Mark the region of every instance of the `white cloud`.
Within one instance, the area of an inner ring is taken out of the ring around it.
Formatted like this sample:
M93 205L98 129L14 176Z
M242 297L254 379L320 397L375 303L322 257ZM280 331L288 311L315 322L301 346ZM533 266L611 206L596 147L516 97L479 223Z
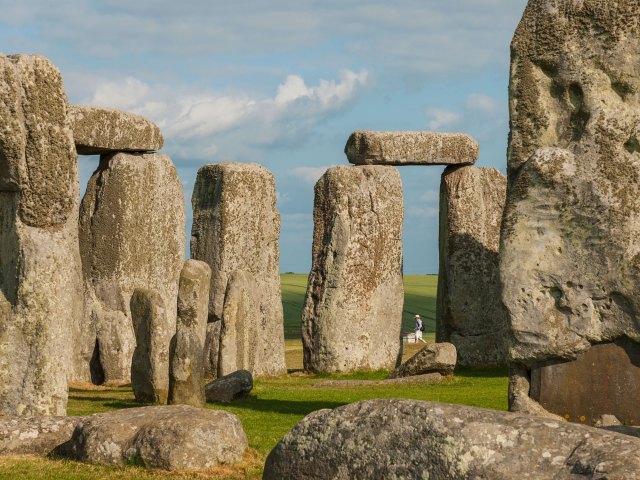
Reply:
M214 91L194 91L173 86L151 85L132 77L127 77L119 81L105 82L98 85L90 96L88 102L95 105L119 108L149 117L161 127L166 139L172 143L172 150L181 156L210 159L221 151L220 143L224 143L225 135L229 144L234 138L247 146L267 146L293 138L298 133L320 122L328 115L346 107L367 84L369 76L366 70L355 72L347 70L340 73L338 80L320 80L316 86L307 86L304 79L297 75L290 75L278 88L274 97L260 97L243 92L226 94ZM235 151L240 154L241 147Z
M329 167L330 168L336 165L329 165L331 166L311 167L296 167L290 170L289 174L300 178L304 181L309 184L314 185L326 171Z
M408 210L408 216L420 219L429 219L438 218L439 214L439 208L437 207L412 206L410 206Z
M499 107L498 101L490 96L478 93L474 93L469 96L466 101L466 107L471 110L476 110L489 113L495 112Z
M457 122L461 119L461 115L455 112L448 110L436 108L431 108L426 111L427 116L431 119L427 125L430 130L439 130L445 127L449 127Z

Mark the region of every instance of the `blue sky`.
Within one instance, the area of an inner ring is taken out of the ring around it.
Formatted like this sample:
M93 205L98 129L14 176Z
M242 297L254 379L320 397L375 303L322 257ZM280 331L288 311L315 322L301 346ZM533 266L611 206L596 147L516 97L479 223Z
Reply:
M101 1L79 0L0 0L0 43L3 53L37 53L49 57L61 70L71 102L115 107L145 115L160 125L165 137L164 152L172 157L183 181L190 220L190 199L197 169L203 164L224 161L255 161L274 172L282 217L281 271L307 272L311 263L313 184L327 167L347 163L342 149L350 133L357 129L462 131L473 135L481 144L480 167L495 167L505 173L508 125L507 96L510 39L527 2L523 0L403 0L389 1L331 0L224 0L107 0ZM436 273L438 262L438 188L443 167L402 167L405 202L404 273ZM95 157L80 157L81 176L84 184L97 164Z

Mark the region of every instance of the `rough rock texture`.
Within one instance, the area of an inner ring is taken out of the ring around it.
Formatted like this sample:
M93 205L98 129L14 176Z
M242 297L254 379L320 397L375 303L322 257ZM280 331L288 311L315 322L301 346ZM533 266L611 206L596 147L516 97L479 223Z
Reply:
M67 100L60 74L53 64L43 57L22 55L10 56L0 55L0 413L8 415L66 415L67 391L67 378L72 360L73 333L80 330L78 322L82 317L83 296L80 258L78 246L78 217L79 187L76 156L66 110Z
M204 348L204 359L205 377L209 378L213 378L217 377L220 340L221 329L222 321L215 321L207 324Z
M403 306L402 249L403 194L400 175L395 167L381 166L359 166L355 167L335 167L328 170L315 185L313 259L304 308L302 329L305 369L316 372L343 372L357 370L394 369L399 362L401 353L401 318Z
M235 271L229 276L225 298L220 336L217 376L222 377L241 369L253 371L256 365L256 356L259 326L259 322L261 315L260 306L254 297L258 287L255 279L249 272L241 271Z
M501 225L506 193L506 178L496 169L470 167L447 167L442 176L440 191L440 235L439 239L440 259L436 320L436 341L441 342L451 342L457 347L459 365L470 367L485 367L503 365L507 363L505 343L507 324L500 293L498 255Z
M208 262L212 271L211 288L209 304L209 322L221 321L230 277L237 269L250 273L256 282L256 290L252 292L262 314L257 322L258 328L255 344L255 361L252 372L254 376L280 375L286 372L284 357L284 333L279 271L279 250L280 216L276 208L274 177L270 172L257 164L249 163L222 163L203 167L199 170L192 199L193 211L193 222L191 242L191 258Z
M83 419L79 417L52 417L48 416L28 417L0 417L0 455L4 456L15 455L47 455L60 445L68 441L71 437L75 427Z
M58 453L73 459L96 464L115 466L136 464L147 467L167 470L212 468L222 464L239 463L247 446L247 439L239 419L234 415L220 410L198 409L188 406L155 406L128 409L92 415L84 418L77 426L70 441L59 449Z
M640 37L637 26L640 6L636 0L560 2L553 0L530 1L513 40L510 94L511 128L508 165L509 185L502 231L500 262L503 302L508 312L512 335L510 356L525 372L533 369L541 362L553 359L573 359L596 343L609 342L625 336L640 342L640 254L640 223L636 220L640 205L640 174L638 125L640 121L640 77L637 66L640 56ZM597 388L591 395L600 395Z
M89 373L89 360L93 355L91 372L94 377L102 377L104 382L127 382L130 378L131 361L136 342L130 312L130 299L135 288L143 288L155 291L160 295L166 308L167 331L167 345L176 327L176 308L179 276L184 262L185 236L185 212L182 185L174 165L168 156L159 154L119 154L101 156L100 166L90 179L81 207L80 218L80 243L87 300L87 310L85 318L85 338L77 341L84 353L83 367L85 380Z
M220 402L226 403L246 398L250 393L253 387L253 379L251 373L246 370L238 370L238 371L217 379L205 386L205 394L207 402L215 403Z
M113 109L88 106L69 105L69 118L77 153L81 155L95 155L113 152L140 152L161 150L164 141L163 137L158 127L152 122L141 116Z
M457 359L456 346L450 343L434 343L425 347L409 359L388 376L392 378L408 377L430 373L439 373L443 375L448 375L452 374L455 368Z
M349 138L344 150L349 162L358 165L468 165L476 163L479 153L479 147L477 142L468 135L460 133L407 132L355 131Z
M170 337L168 330L167 311L161 296L156 292L143 289L136 289L131 297L130 308L135 333L136 345L132 358L131 373L131 383L136 400L142 403L166 404L169 384L169 345L166 340Z
M168 403L171 405L184 404L202 408L205 404L205 390L203 355L203 346L195 330L179 325L176 333L171 342L170 349L169 388Z
M311 479L396 478L427 479L473 479L480 478L496 480L516 479L559 480L581 478L599 478L632 480L640 478L640 459L637 455L640 439L584 426L523 415L461 406L411 400L386 399L365 401L329 410L314 411L294 427L278 444L267 457L263 479L268 480L290 478L298 480Z
M211 268L204 262L193 260L187 260L185 263L180 275L178 296L177 301L177 311L178 321L183 325L193 331L198 335L201 345L205 345L208 314L209 295L211 276Z

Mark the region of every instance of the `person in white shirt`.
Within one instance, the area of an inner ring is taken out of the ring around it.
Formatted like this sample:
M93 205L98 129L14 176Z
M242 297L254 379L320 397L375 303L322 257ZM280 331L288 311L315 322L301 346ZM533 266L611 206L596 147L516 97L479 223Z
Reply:
M422 333L424 329L422 321L419 315L417 313L415 316L415 335L416 343L419 341L426 343L423 339L422 337Z

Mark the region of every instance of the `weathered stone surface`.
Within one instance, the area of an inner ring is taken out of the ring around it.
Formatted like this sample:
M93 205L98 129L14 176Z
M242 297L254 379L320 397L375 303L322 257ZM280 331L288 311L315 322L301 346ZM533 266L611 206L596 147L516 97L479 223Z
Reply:
M552 361L546 362L531 371L530 396L548 411L563 416L566 420L594 425L603 415L616 418L626 425L640 425L640 410L637 400L640 396L640 345L630 340L619 340L614 343L598 344L579 356L577 360L568 362Z
M23 55L0 56L0 413L11 415L65 415L67 399L67 378L72 360L73 333L79 330L78 320L82 317L82 283L78 239L78 216L79 188L76 157L66 111L67 100L60 74L53 64L43 57Z
M439 373L443 375L448 375L452 374L455 368L457 359L456 346L450 343L435 343L426 346L389 375L389 378L393 378L408 377L430 373Z
M217 377L220 340L221 329L222 321L218 321L207 323L205 344L204 347L204 358L205 378L213 378Z
M220 163L203 167L199 170L192 199L193 211L193 222L191 242L191 257L206 262L211 266L212 275L209 305L209 322L222 320L229 278L235 271L239 270L253 274L257 288L253 294L261 312L256 340L255 362L251 373L255 376L279 375L287 372L284 360L284 334L279 272L279 250L280 216L276 209L274 177L270 172L257 164L247 163Z
M510 93L511 131L508 162L509 184L502 233L500 259L503 302L508 312L511 331L510 357L521 368L529 372L548 360L572 360L595 344L609 342L625 337L640 341L640 296L637 289L640 284L640 223L636 220L640 205L640 144L636 135L640 119L640 77L637 66L640 55L640 37L635 20L640 12L640 6L636 0L622 0L613 4L594 0L571 2L541 0L530 2L513 39ZM599 387L591 396L601 395Z
M316 372L343 372L364 369L392 369L397 366L401 352L400 336L403 301L402 262L402 237L403 203L401 178L396 167L378 166L360 166L356 167L335 167L328 170L315 186L313 260L303 313L302 331L305 369Z
M193 260L187 260L184 265L180 275L177 303L177 312L178 320L181 324L195 332L198 335L201 345L205 344L208 315L209 295L211 276L211 268L204 262Z
M147 467L167 470L211 468L223 464L232 464L240 461L247 446L247 439L239 419L235 415L219 410L198 409L188 406L159 406L134 408L92 415L84 418L77 426L71 439L58 453L70 458L90 463L115 466L136 464Z
M172 405L183 404L201 408L205 405L205 390L203 355L203 346L195 330L179 325L176 333L171 342L170 350L169 388L168 403Z
M219 349L218 368L217 373L220 378L241 369L250 371L255 370L259 323L261 317L260 306L255 298L257 283L253 275L245 271L235 271L229 277L223 310Z
M169 345L166 340L170 337L168 330L167 311L161 296L156 292L143 289L136 289L131 297L130 308L136 340L136 346L133 353L131 369L131 383L136 400L143 403L166 404L169 384Z
M246 398L250 393L253 387L253 379L251 373L246 370L240 370L214 380L205 386L205 394L207 402L215 403L219 402L226 403Z
M500 237L500 230L506 194L506 178L496 169L470 167L447 167L442 176L440 191L440 232L439 245L440 253L436 321L436 342L452 342L457 348L459 365L471 367L484 367L506 365L507 349L505 343L507 324L500 294L498 253Z
M460 133L411 132L355 131L349 138L344 150L349 162L358 165L470 165L475 163L479 154L479 147L477 142L468 135Z
M75 427L82 419L81 417L54 417L48 416L26 417L0 417L0 455L6 456L11 455L47 455L60 445L68 441L71 437Z
M495 480L517 479L560 480L581 477L631 480L640 478L640 459L637 455L640 439L585 426L516 414L469 407L411 400L386 399L365 401L329 410L314 411L294 427L271 452L265 463L264 480L291 478L298 480L323 478L340 479L366 478L459 479L485 478Z
M95 155L116 152L143 152L161 150L164 140L158 127L151 121L141 116L113 109L89 106L69 105L69 118L77 153L81 155Z
M90 179L81 207L80 218L80 243L87 300L85 323L86 337L79 342L85 353L83 366L88 375L88 364L92 353L100 352L91 365L101 372L105 382L127 382L130 378L131 360L136 343L130 312L130 299L135 288L143 288L155 291L160 295L166 308L167 331L167 345L176 327L176 306L180 273L184 262L185 234L185 215L182 185L174 165L168 156L159 154L119 154L101 156L99 168Z

